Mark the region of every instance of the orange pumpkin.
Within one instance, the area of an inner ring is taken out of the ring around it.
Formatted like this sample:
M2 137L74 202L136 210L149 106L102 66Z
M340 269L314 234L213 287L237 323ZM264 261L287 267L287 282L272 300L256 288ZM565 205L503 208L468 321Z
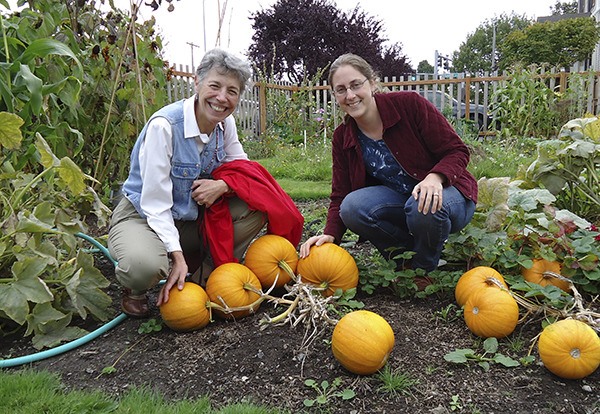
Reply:
M185 282L182 290L178 290L177 286L173 286L169 292L169 298L168 302L161 304L159 308L160 313L165 325L175 331L181 332L194 330L202 328L208 324L210 320L210 314L207 308L208 296L205 290L200 286L191 282Z
M315 285L323 289L323 295L330 296L334 294L337 289L345 290L355 288L358 284L358 277L359 273L358 268L354 259L345 249L333 243L325 243L320 246L313 245L308 256L299 260L297 267L297 272L303 282Z
M525 280L529 282L538 284L542 286L553 285L564 291L569 292L570 290L570 284L568 281L562 280L545 273L546 272L551 272L561 275L561 264L556 261L549 261L545 259L536 258L538 259L533 259L533 264L531 268L522 268L521 272Z
M455 288L455 298L459 306L463 306L471 294L479 289L498 286L493 279L496 279L503 287L508 288L502 275L493 268L485 266L478 266L464 273L459 279Z
M538 351L541 359L547 369L559 377L567 379L581 379L593 373L600 365L600 339L595 331L588 325L580 320L566 319L551 324L545 327L539 338L538 345Z
M394 332L386 320L376 313L365 310L359 310L347 314L339 321L334 329L331 342L333 355L345 369L353 373L361 375L369 375L374 373L385 365L394 346L395 342Z
M246 253L244 264L253 271L260 281L263 289L268 289L273 286L280 287L290 282L295 274L298 261L298 256L295 247L285 238L281 236L272 234L268 234L260 237L251 243Z
M516 327L519 317L519 309L516 301L508 291L500 289L481 289L472 293L467 300L464 306L464 319L469 329L476 335L483 338L493 337L500 338L510 335Z
M209 276L206 285L206 291L211 301L221 306L233 308L248 306L258 300L260 296L250 289L261 290L261 283L253 272L247 267L238 263L226 263L217 267ZM216 313L220 316L228 319L233 318L240 318L248 315L259 307L261 303L258 303L248 310L241 310L230 312L222 312L216 308Z

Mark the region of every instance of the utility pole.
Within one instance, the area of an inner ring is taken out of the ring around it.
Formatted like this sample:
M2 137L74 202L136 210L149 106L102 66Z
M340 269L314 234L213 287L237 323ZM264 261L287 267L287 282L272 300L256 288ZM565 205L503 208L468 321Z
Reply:
M192 42L186 42L191 48L191 58L192 70L194 73L196 69L194 65L194 47L195 47L199 48L200 46L195 44Z
M439 54L437 49L436 48L434 55L434 79L437 79L438 73L438 64Z

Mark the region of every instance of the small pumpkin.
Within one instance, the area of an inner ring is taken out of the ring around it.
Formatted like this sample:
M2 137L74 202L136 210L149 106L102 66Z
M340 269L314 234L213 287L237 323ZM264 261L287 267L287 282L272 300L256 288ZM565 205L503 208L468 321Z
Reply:
M564 291L569 292L570 290L570 284L568 281L557 278L549 274L545 274L545 272L551 272L562 276L561 273L561 264L556 261L550 261L545 259L537 258L533 260L533 264L531 268L522 268L521 272L524 279L529 282L538 284L542 286L553 285Z
M190 282L185 282L182 290L179 290L177 286L173 286L169 292L169 298L168 302L161 304L159 310L162 318L166 326L175 331L183 332L196 330L202 328L208 324L210 320L210 313L207 308L208 296L205 290L197 284Z
M259 299L260 295L250 289L261 290L261 284L256 275L247 266L237 263L225 263L214 269L209 276L206 285L206 291L211 301L221 306L232 308L243 307L251 305ZM217 315L227 319L244 317L255 311L261 305L258 303L247 310L239 310L231 312L225 312L215 309Z
M365 310L358 310L346 314L336 325L333 332L331 344L333 355L340 364L350 372L361 375L369 375L375 373L385 365L394 346L395 342L394 332L388 322L381 316L376 313Z
M510 335L516 327L519 317L519 310L517 302L508 291L501 289L490 289L484 288L476 291L471 294L465 303L463 315L468 328L476 335L483 338L493 337L500 338Z
M553 323L545 327L538 340L538 351L541 359L547 369L554 374L564 379L581 379L593 373L600 365L600 339L595 331L584 322L572 319L565 319Z
M499 287L493 279L500 283L504 288L508 288L502 275L493 268L485 266L479 266L466 271L459 279L455 288L455 298L458 304L461 308L465 303L469 296L474 292L482 288L493 287Z
M260 281L263 289L268 289L274 286L281 287L290 282L295 273L298 261L298 256L295 247L285 238L281 236L272 234L267 234L256 239L249 247L246 253L244 264L253 271Z
M358 268L354 259L345 249L333 243L325 243L319 246L313 245L310 250L309 255L298 260L297 272L303 282L315 285L323 289L323 295L328 297L334 294L337 289L348 290L357 286L359 273Z

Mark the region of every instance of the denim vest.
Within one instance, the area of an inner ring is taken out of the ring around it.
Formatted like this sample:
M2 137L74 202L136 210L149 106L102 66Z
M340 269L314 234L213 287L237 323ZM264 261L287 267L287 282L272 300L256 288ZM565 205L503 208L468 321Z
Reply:
M204 147L203 151L199 153L195 137L185 138L184 131L183 100L166 106L156 112L142 130L133 148L130 159L130 172L123 186L123 194L133 205L142 218L146 217L141 208L140 201L143 184L140 172L139 153L141 144L145 138L148 125L153 118L163 117L171 124L173 141L173 155L171 161L171 169L170 176L172 184L173 205L171 209L174 220L192 221L198 219L198 207L196 203L191 197L191 188L192 182L200 177L208 177L212 171L222 163L225 156L223 130L219 125L211 133L209 141Z

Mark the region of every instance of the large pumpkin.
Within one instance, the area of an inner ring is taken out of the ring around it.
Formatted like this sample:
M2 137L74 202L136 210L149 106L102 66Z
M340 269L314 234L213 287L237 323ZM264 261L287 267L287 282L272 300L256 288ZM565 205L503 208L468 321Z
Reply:
M496 289L480 289L472 293L467 300L464 306L464 319L469 329L476 335L483 338L493 337L500 338L510 335L516 327L519 317L519 310L517 302L508 291L498 288Z
M463 306L466 302L468 298L473 292L483 288L494 287L499 287L493 279L497 280L503 287L507 288L507 286L502 275L493 268L485 266L478 266L464 273L459 279L455 288L455 298L459 306Z
M268 289L273 286L280 287L290 282L295 274L298 261L298 256L295 247L285 238L281 236L272 234L268 234L260 237L251 243L246 253L244 264L253 271L260 281L263 289Z
M595 331L588 325L581 321L568 319L556 322L546 326L539 337L538 350L541 360L549 371L562 378L569 379L580 379L592 374L600 365L600 339Z
M330 296L334 294L337 289L345 290L355 288L358 284L358 277L359 273L358 268L354 259L345 249L333 243L325 243L319 246L313 245L308 256L299 260L297 267L297 273L301 278L302 281L323 288L323 295Z
M365 310L358 310L347 314L338 322L333 332L331 344L334 357L350 372L362 375L369 375L374 373L385 365L394 346L395 341L393 329L384 318L373 312Z
M217 267L209 276L206 285L206 291L211 301L221 306L232 308L242 307L250 305L259 299L260 295L250 290L253 288L259 291L261 290L261 283L253 272L247 266L237 263L226 263ZM240 310L232 312L223 312L216 309L216 313L220 316L226 318L240 318L248 315L258 309L260 303L247 310Z
M538 284L542 286L553 285L564 291L569 292L570 288L570 284L568 281L562 280L544 273L547 272L551 272L561 275L561 264L556 261L549 261L545 259L537 258L533 260L533 264L531 268L522 268L521 272L525 280L529 282Z
M161 304L159 310L164 323L173 330L182 332L199 329L207 325L210 320L210 314L207 308L207 304L209 300L207 293L201 286L191 282L185 282L182 290L179 290L177 286L173 286L169 292L169 298L168 302Z

